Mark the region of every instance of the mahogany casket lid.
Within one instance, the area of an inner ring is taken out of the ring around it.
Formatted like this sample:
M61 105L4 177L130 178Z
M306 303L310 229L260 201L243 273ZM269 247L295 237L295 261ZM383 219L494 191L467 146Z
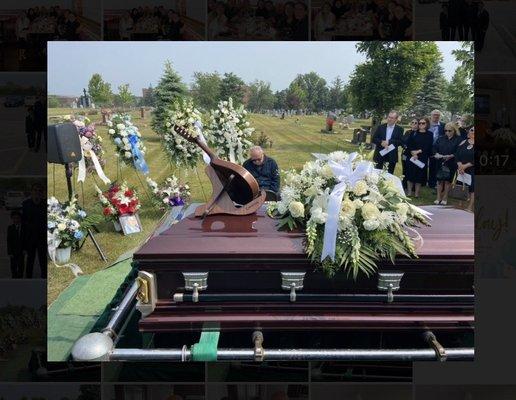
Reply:
M304 250L304 233L300 231L277 231L277 221L267 216L264 207L254 215L242 216L221 215L209 216L202 220L193 216L193 204L185 212L186 217L167 228L155 233L134 255L134 259L142 266L159 264L166 262L168 269L175 264L201 263L205 260L211 260L214 268L227 268L229 265L220 261L240 260L246 262L238 264L241 268L244 264L251 268L260 264L266 269L270 269L269 263L282 263L282 270L290 265L294 268L299 268L303 264L310 265ZM453 260L463 263L474 263L474 219L472 213L451 207L433 206L425 206L424 209L432 213L431 227L417 227L423 243L417 242L419 262L434 260ZM410 261L401 259L402 263Z

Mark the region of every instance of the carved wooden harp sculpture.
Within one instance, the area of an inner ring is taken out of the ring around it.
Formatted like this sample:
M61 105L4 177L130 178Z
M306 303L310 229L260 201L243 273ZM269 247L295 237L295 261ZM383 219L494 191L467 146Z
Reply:
M195 214L198 217L204 217L208 215L219 214L244 215L255 213L265 201L266 194L264 190L260 190L257 182L250 172L241 166L221 159L204 143L197 137L192 137L185 128L175 125L174 130L175 132L190 142L198 145L210 158L210 164L204 169L212 184L212 195L206 204L201 205L196 209Z

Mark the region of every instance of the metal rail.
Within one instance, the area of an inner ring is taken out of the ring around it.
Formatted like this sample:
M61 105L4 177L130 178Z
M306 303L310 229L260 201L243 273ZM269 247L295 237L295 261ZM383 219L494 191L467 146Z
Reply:
M190 293L174 293L173 300L177 303L204 303L227 302L265 302L269 301L280 302L291 302L291 297L289 293L199 293L197 297ZM366 303L380 302L385 303L387 299L387 294L344 294L296 293L296 302L368 302ZM451 294L425 295L407 294L395 294L395 302L418 303L474 303L474 294L468 294L461 295Z
M263 361L326 361L331 360L342 361L430 361L439 359L433 349L305 349L264 349L263 356ZM108 360L114 361L191 361L191 351L184 346L183 349L114 349L109 355ZM229 349L217 349L217 361L255 361L255 349ZM470 360L474 358L474 348L450 348L446 350L447 360Z

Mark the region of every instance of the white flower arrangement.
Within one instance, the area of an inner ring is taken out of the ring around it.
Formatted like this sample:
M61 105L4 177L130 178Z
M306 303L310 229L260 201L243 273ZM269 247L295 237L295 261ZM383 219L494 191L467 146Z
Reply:
M47 201L47 232L49 236L55 238L59 243L56 247L61 248L71 247L84 238L88 226L85 220L87 216L86 212L79 207L75 198L68 202L62 203L58 201L55 197L50 197Z
M146 178L147 183L151 189L156 206L163 209L173 206L180 206L186 204L190 198L191 194L189 185L185 183L181 183L176 176L172 175L164 180L161 185L160 185L149 177Z
M110 122L108 120L108 133L116 147L116 155L123 164L132 166L136 168L138 164L135 159L138 151L142 156L145 155L146 149L142 141L138 127L132 123L129 115L125 114L115 114ZM137 152L133 151L133 147L134 145Z
M394 263L396 255L401 254L410 257L417 257L413 240L406 231L420 224L428 225L428 213L413 205L398 186L397 178L383 171L374 169L374 164L355 153L334 152L327 155L319 155L317 160L307 162L300 172L292 171L285 172L284 185L281 191L281 201L270 204L268 211L270 215L279 219L279 227L291 229L302 226L306 232L306 252L313 262L320 265L330 277L341 269L356 279L360 272L369 275L377 269L376 262L383 258L388 258ZM336 227L336 236L332 236L330 226Z
M188 134L193 138L197 137L200 133L200 129L196 126L201 120L201 113L195 108L192 100L188 99L177 99L170 107L167 111L165 122L163 127L157 127L157 130L161 137L163 147L173 164L177 166L195 167L202 153L201 149L194 143L192 143L175 133L174 127L179 126L187 130Z
M210 144L214 147L218 157L241 164L246 160L248 151L253 144L250 140L251 136L254 131L247 119L247 111L241 106L236 109L234 108L232 98L228 100L219 102L217 109L211 111L207 131Z

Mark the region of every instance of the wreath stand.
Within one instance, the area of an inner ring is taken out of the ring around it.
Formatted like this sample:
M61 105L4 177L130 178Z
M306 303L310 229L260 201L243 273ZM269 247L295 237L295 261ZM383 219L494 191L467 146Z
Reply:
M221 182L219 177L211 165L209 165L205 168L205 172L210 180L212 185L212 194L208 202L197 207L195 211L195 216L204 218L208 215L224 214L235 215L247 215L255 213L260 208L264 202L266 197L266 192L263 190L260 191L260 195L246 204L238 205L234 203L228 193L232 183L232 175L225 184Z
M67 163L63 166L65 166L65 173L67 182L68 196L69 201L72 199L73 195L72 181L71 179L73 175L73 169L71 164ZM79 249L83 246L89 236L90 237L98 253L103 261L106 262L108 261L106 257L95 238L92 230L88 227L86 236L84 240L80 246ZM95 226L94 229L98 232L97 228Z

